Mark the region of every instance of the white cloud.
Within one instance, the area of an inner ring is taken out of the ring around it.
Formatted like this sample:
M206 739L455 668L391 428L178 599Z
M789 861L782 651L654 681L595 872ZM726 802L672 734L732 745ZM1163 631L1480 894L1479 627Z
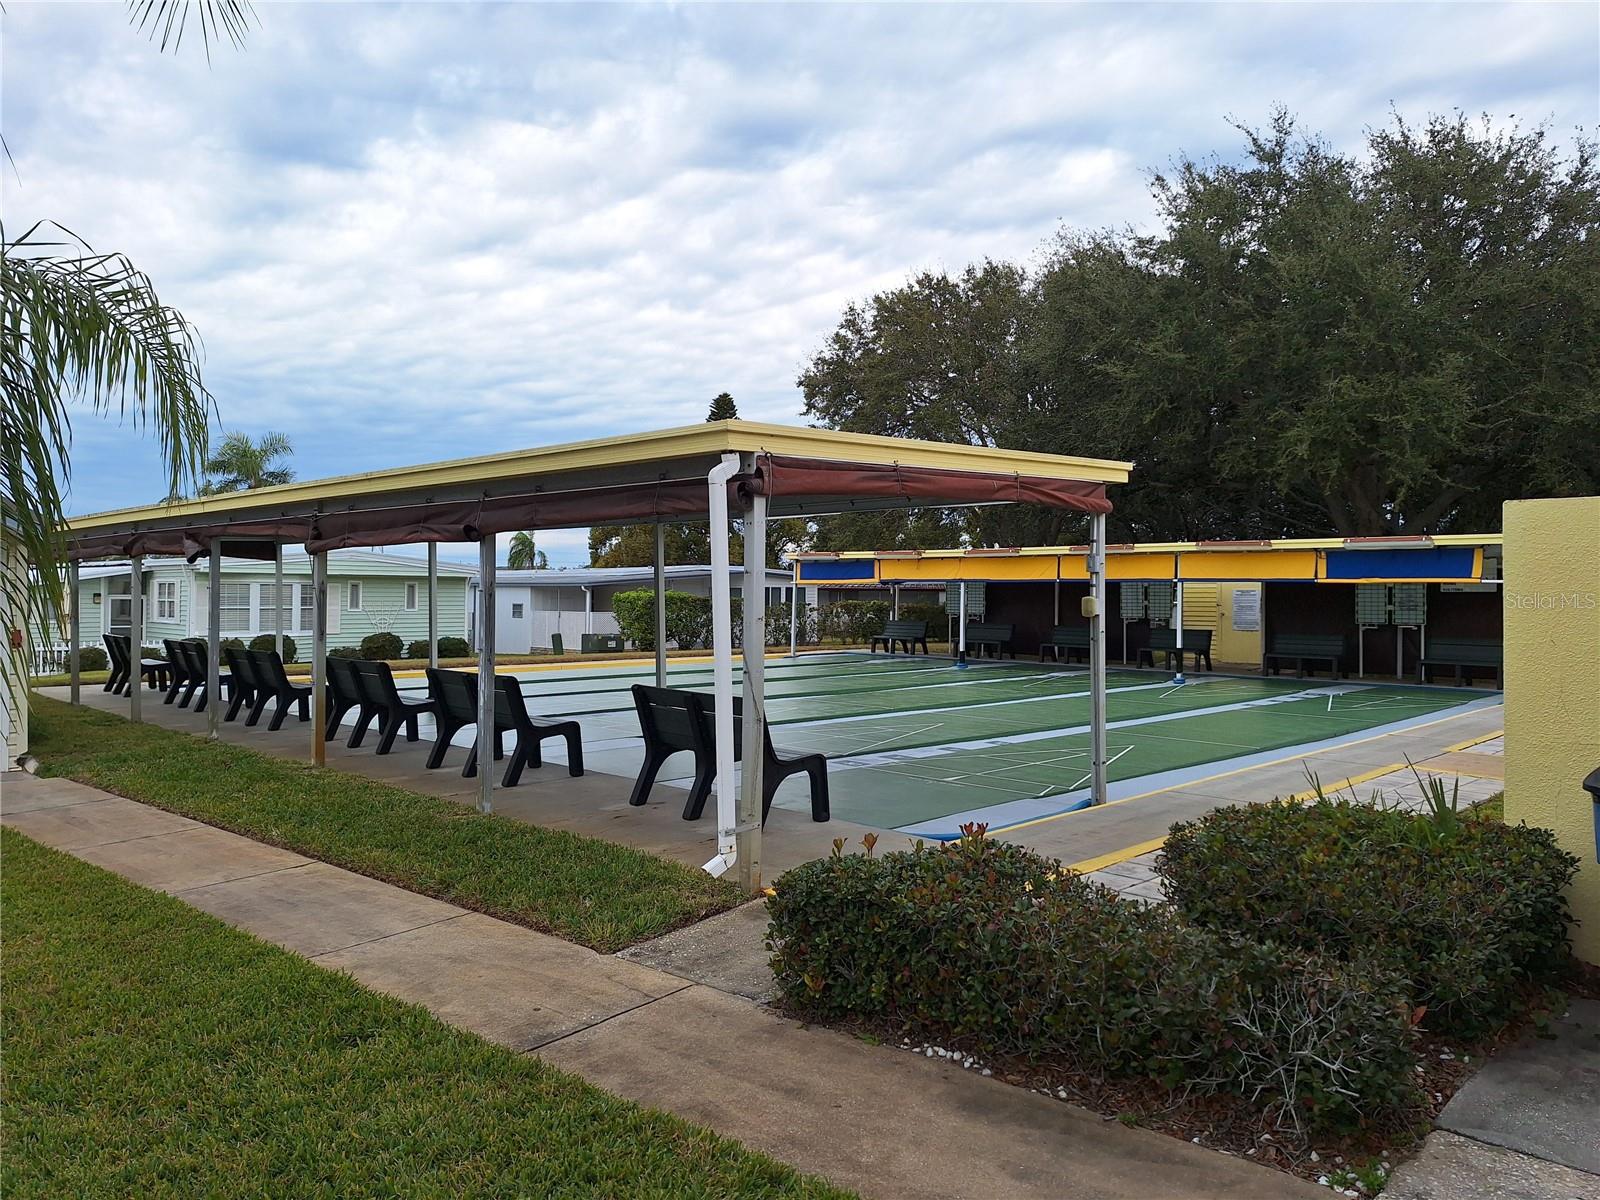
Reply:
M1450 106L1552 121L1558 131L1595 118L1597 11L1583 7L1500 5L683 6L262 6L248 49L161 55L126 26L120 7L21 4L4 14L4 130L23 180L3 185L8 228L51 216L103 247L128 251L201 329L226 426L291 433L302 475L361 469L700 419L712 394L729 389L747 417L797 419L796 371L832 328L842 305L927 267L957 268L983 256L1029 258L1063 221L1086 226L1148 223L1146 172L1179 155L1237 151L1228 116L1259 123L1281 102L1344 147L1395 106L1411 117ZM83 422L73 508L88 511L160 493L147 453ZM550 535L546 544L581 560L582 535Z

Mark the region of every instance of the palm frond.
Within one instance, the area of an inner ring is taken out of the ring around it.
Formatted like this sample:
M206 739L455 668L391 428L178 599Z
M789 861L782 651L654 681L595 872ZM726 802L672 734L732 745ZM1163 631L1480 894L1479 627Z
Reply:
M225 37L237 49L242 49L255 11L248 0L126 0L131 22L142 32L148 30L152 42L159 36L161 53L170 47L176 52L180 46L192 8L196 11L205 53L209 63L211 43Z

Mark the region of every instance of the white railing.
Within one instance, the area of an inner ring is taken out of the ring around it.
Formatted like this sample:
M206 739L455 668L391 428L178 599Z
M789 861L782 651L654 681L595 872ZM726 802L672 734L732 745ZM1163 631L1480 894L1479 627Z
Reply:
M64 642L59 643L35 643L32 648L31 661L31 673L36 676L65 673L68 668L69 646Z

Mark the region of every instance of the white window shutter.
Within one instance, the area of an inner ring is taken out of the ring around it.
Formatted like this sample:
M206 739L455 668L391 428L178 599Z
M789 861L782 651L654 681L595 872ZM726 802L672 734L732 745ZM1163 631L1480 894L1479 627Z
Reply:
M340 631L340 617L346 601L347 587L342 584L336 585L329 581L326 591L326 633L330 636Z
M190 625L191 630L197 634L207 634L209 630L209 584L196 581L194 588Z

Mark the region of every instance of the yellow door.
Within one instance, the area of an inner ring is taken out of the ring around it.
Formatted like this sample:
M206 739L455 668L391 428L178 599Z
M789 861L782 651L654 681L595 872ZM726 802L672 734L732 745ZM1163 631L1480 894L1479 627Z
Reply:
M1216 662L1260 667L1262 652L1262 588L1260 584L1226 584L1218 584L1217 629L1214 646L1214 657Z

